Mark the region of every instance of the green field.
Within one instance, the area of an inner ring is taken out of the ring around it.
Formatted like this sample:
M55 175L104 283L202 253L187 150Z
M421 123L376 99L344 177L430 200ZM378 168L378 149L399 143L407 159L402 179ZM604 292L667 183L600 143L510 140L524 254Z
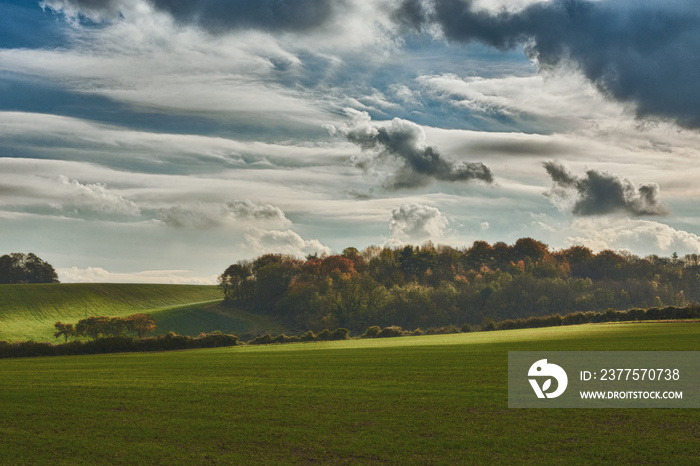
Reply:
M143 312L153 316L158 326L157 333L165 333L171 331L185 335L195 336L202 332L210 332L214 330L244 334L265 331L283 332L284 329L271 323L260 317L221 305L222 295L217 286L118 284L39 284L35 285L0 285L0 341L30 340L57 342L53 335L55 321L74 323L88 316L122 316Z
M223 464L320 463L345 464L600 464L697 464L700 447L700 409L507 409L507 350L700 350L700 322L609 324L385 339L226 348L172 352L1 360L0 419L0 464Z

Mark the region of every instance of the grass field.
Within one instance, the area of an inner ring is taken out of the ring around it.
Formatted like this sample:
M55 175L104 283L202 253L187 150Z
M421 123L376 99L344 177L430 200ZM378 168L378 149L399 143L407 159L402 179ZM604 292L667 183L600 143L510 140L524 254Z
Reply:
M0 340L28 340L58 342L53 336L55 321L74 323L88 316L122 316L142 312L152 314L158 326L157 333L175 332L179 334L195 336L202 332L217 330L242 334L262 331L283 332L284 329L260 317L221 305L222 298L221 291L215 286L119 284L47 284L43 285L0 285Z
M592 325L463 334L200 350L180 352L0 360L0 464L269 464L273 463L394 464L600 464L697 464L700 447L700 409L507 409L507 350L700 350L700 323L637 323Z

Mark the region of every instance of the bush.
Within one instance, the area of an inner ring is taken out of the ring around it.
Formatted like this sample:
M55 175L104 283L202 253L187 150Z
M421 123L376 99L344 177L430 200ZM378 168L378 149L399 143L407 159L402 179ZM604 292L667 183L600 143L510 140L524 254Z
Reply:
M254 345L269 344L274 343L274 341L273 337L269 334L266 334L259 336L252 340L247 343Z
M389 326L391 327L386 327L381 330L377 336L378 337L380 338L397 337L405 335L401 327L397 326Z
M333 341L341 340L345 340L349 339L349 330L345 328L337 328L330 336L330 340L335 340Z
M485 317L482 321L481 329L484 331L492 331L497 329L496 324L496 323L493 319L489 317Z
M376 326L372 326L368 328L367 328L365 332L361 336L361 338L376 338L378 337L381 330L380 327Z
M470 324L468 323L464 323L460 328L461 332L466 333L475 331L474 327Z
M331 332L327 329L325 329L318 333L316 337L318 341L327 341L331 339Z
M197 346L204 348L218 347L235 346L238 344L239 340L237 336L232 335L228 334L224 334L220 332L211 332L213 333L204 336L197 339Z
M273 343L289 343L293 342L298 341L297 337L291 337L284 335L286 334L282 334L272 338Z
M304 342L317 341L316 337L312 331L308 331L298 337L300 341Z

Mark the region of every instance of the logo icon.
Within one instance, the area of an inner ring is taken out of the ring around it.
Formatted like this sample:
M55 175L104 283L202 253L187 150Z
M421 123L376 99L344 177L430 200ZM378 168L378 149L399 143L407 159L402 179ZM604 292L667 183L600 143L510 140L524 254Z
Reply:
M529 381L538 398L555 398L564 393L568 383L568 377L565 371L559 365L548 363L546 359L541 359L533 364L530 368L528 374L529 377L547 377L540 386L537 379L529 378ZM557 383L556 391L551 392L546 392L551 388L552 382L552 378L556 379Z

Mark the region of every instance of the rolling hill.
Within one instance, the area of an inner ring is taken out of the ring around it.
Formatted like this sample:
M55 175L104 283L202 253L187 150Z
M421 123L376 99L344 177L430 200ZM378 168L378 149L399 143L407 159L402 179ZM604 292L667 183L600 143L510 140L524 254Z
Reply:
M158 326L156 333L166 333L170 331L185 335L195 336L202 332L210 332L216 330L241 334L256 334L262 332L284 332L283 328L259 316L223 305L221 291L215 286L178 285L110 284L35 284L31 285L0 285L0 340L16 340L57 341L53 336L55 321L74 323L83 318L96 315L123 316L142 312L152 315Z

